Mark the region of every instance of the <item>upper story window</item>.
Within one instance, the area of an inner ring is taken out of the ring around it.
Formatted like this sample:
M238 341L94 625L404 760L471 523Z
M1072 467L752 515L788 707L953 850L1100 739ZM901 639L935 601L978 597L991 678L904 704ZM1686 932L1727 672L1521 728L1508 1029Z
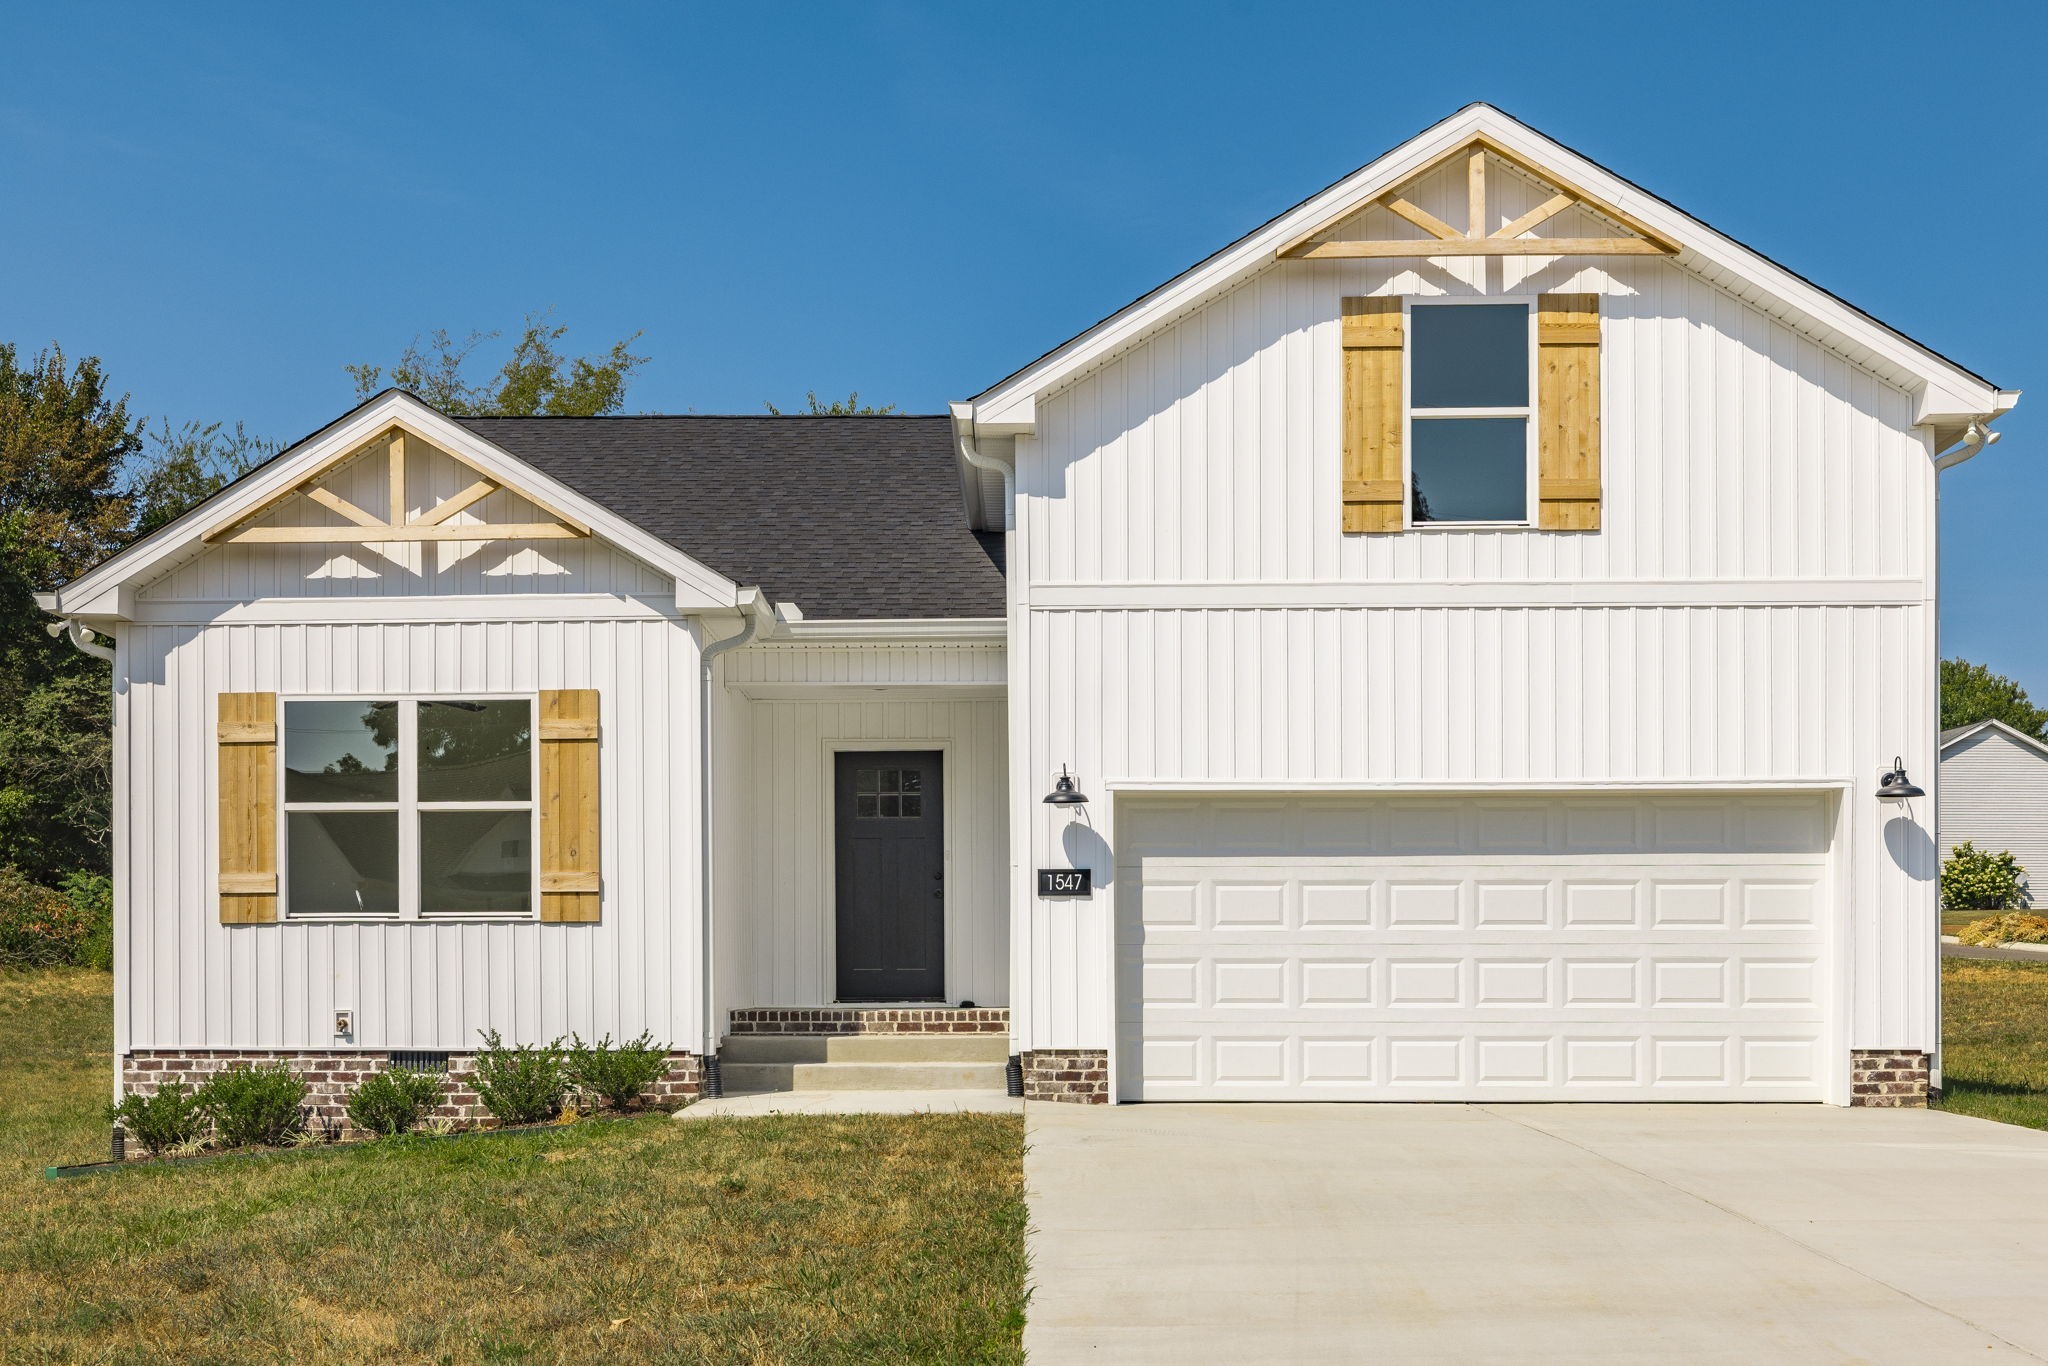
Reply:
M1409 509L1412 524L1464 523L1526 525L1529 520L1531 465L1531 312L1526 304L1416 302L1409 307L1408 386Z
M285 910L292 916L378 916L402 919L448 915L529 915L536 905L533 853L536 815L533 703L527 698L288 699L282 707Z

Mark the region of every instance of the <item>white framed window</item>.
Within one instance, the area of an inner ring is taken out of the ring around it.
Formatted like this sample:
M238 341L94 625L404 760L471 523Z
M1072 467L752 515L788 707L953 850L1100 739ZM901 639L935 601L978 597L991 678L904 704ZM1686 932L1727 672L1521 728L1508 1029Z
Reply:
M1404 446L1410 527L1528 527L1535 502L1536 457L1534 431L1535 314L1529 299L1411 300L1407 306L1405 362L1406 436Z
M281 698L282 911L291 918L531 918L539 907L535 863L537 756L533 696L413 696Z

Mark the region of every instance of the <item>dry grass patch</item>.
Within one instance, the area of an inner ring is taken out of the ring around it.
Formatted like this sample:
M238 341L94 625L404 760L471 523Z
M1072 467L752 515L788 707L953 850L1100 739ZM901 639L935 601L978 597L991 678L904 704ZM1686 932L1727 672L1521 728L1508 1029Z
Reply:
M1943 962L1943 1096L1938 1108L2048 1130L2048 964L1950 959Z
M676 1124L660 1117L500 1138L387 1140L355 1147L47 1183L42 1165L101 1157L110 1065L107 977L65 970L0 978L0 1292L8 1360L666 1360L724 1362L1017 1362L1024 1293L1021 1121L1015 1115L789 1116Z

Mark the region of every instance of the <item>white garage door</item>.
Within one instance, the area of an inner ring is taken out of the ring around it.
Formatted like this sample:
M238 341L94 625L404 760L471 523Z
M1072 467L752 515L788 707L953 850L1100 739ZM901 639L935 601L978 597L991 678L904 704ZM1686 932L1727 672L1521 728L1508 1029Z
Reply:
M1819 1099L1822 1091L1828 806L1822 797L1760 797L1147 800L1118 805L1118 1088L1129 1100Z

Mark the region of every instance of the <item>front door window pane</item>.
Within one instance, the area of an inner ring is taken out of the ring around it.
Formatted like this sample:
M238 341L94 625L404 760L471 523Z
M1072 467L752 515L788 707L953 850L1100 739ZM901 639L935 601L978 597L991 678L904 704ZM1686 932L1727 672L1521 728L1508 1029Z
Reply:
M284 705L285 799L289 802L326 803L395 802L398 798L398 712L396 702L324 701L291 701Z
M530 800L532 791L531 706L525 699L486 701L425 701L418 703L418 799L423 802L493 802Z
M1414 522L1449 521L1512 522L1524 520L1527 512L1527 473L1526 418L1494 419L1433 419L1411 423L1412 448L1413 516Z
M394 811L368 812L290 812L287 817L288 902L293 915L396 915L398 911L398 814Z
M530 910L532 878L530 811L511 812L427 811L420 813L420 907L422 914L451 913L524 913Z

